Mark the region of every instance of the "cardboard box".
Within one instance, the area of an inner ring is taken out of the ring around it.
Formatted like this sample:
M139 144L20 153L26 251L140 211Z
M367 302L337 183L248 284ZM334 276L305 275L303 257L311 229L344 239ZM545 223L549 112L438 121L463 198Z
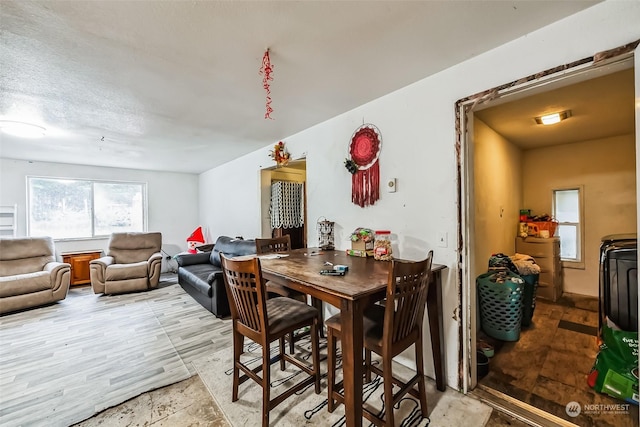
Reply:
M351 242L352 246L352 250L360 251L364 251L373 250L374 245L373 241L366 242L362 241L353 241Z

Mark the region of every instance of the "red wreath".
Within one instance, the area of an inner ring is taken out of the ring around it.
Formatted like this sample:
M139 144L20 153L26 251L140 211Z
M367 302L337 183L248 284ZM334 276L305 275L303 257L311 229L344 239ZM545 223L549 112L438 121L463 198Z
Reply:
M352 202L362 207L374 204L379 198L379 165L378 160L381 148L381 142L380 133L375 126L368 124L360 127L355 131L351 139L349 150L351 159L358 169L352 176Z

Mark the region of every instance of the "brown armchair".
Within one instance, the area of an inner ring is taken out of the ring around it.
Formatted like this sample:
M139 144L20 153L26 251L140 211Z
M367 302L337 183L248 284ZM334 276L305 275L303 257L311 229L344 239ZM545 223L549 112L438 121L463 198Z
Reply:
M160 232L139 233L113 233L109 242L107 256L90 261L90 273L92 287L95 293L113 294L152 289L157 287L160 278L162 254L161 256L162 236Z
M70 285L70 265L66 263L60 263L55 260L55 252L53 240L49 237L36 237L32 238L0 238L0 314L42 305L65 299Z

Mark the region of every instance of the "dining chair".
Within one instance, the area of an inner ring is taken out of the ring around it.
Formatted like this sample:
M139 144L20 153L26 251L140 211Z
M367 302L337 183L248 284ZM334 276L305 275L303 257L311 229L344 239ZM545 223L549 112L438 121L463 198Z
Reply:
M423 360L423 320L431 273L433 251L429 251L427 259L417 262L392 260L389 269L385 305L374 304L365 309L363 323L365 357L364 366L367 381L371 381L371 372L383 377L384 411L378 416L363 406L363 416L377 426L394 426L393 408L404 396L407 392L419 399L422 416L427 418L427 408ZM328 337L328 410L333 413L336 403L344 403L344 397L341 393L342 383L336 384L336 347L341 335L341 320L339 314L330 318L326 322ZM417 372L409 381L405 382L393 376L392 365L393 358L411 346L415 346L415 353ZM371 364L371 351L381 357L381 368ZM399 385L400 389L394 396L393 384ZM418 387L417 392L414 387L417 383Z
M289 235L272 238L255 238L257 255L274 254L288 254L291 248L291 239ZM266 286L267 292L269 297L288 297L306 303L309 297L306 294L271 281L267 281ZM295 330L289 337L289 349L290 353L294 353L294 346L296 339L305 336L305 333L296 335ZM312 297L312 305L319 310L320 319L319 324L323 325L322 306L322 302ZM321 329L320 333L322 337L324 332Z
M230 304L233 339L233 379L232 402L238 401L238 386L250 378L259 384L263 389L262 408L262 426L267 427L269 423L269 412L288 397L314 383L316 395L320 393L319 352L318 333L319 319L317 309L300 301L284 298L275 298L267 299L265 286L262 277L260 261L257 257L241 260L228 259L221 252L220 256L226 290ZM278 359L282 370L286 368L285 362L291 362L308 376L272 399L270 391L270 366ZM284 336L305 326L309 326L311 333L312 367L284 352ZM242 363L240 358L244 351L244 340L245 336L262 347L262 362L260 367L252 368ZM270 355L270 344L275 341L279 341L279 356L272 359ZM262 370L262 378L257 374ZM245 374L240 376L240 370Z

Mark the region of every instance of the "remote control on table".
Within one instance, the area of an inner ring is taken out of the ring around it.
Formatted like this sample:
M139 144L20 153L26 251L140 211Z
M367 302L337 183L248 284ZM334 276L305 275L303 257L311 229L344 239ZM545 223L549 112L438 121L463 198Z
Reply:
M321 269L320 274L324 275L343 276L344 276L345 272L344 271L330 270L322 270Z

